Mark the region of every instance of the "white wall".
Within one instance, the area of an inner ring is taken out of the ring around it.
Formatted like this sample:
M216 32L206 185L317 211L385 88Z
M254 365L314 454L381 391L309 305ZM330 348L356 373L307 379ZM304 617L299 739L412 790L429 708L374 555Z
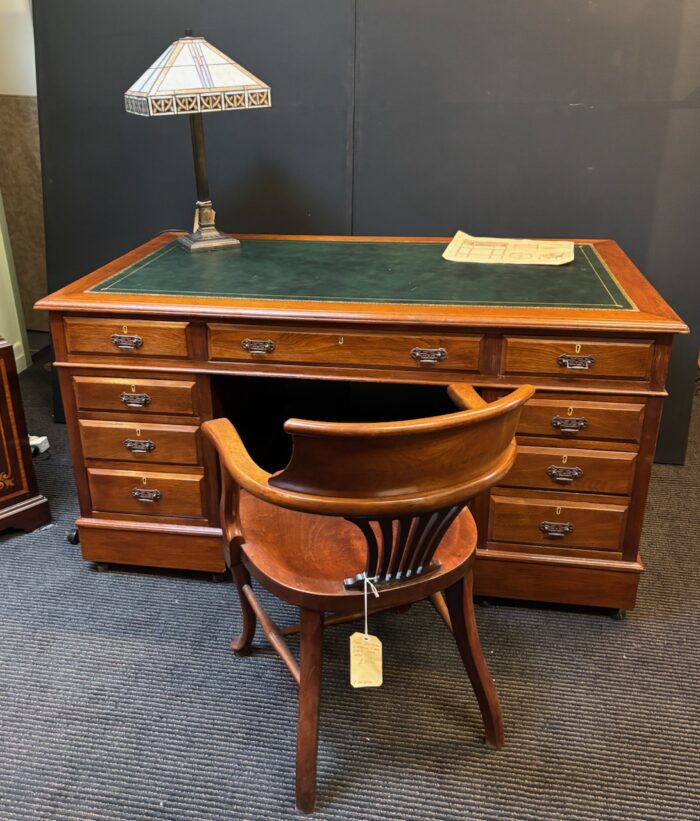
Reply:
M30 354L21 312L19 294L14 269L1 191L0 193L0 335L13 345L18 371L22 371L31 364Z
M36 96L36 81L31 0L0 0L0 95L27 96ZM0 193L0 335L12 343L19 372L24 370L31 362L18 291L1 192Z
M0 0L0 95L36 96L36 83L33 30L31 7L31 0Z

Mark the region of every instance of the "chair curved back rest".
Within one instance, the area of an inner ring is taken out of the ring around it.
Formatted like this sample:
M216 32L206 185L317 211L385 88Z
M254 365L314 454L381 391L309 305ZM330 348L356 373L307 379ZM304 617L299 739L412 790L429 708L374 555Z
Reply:
M306 497L308 512L332 513L337 499L337 513L345 516L350 508L355 515L380 515L430 511L462 502L496 482L509 470L515 455L514 436L522 406L535 392L530 386L524 386L490 404L441 416L388 423L336 423L289 419L284 428L293 438L293 450L289 465L269 479L270 486ZM314 497L320 504L314 511Z
M364 572L344 581L349 588L362 583L365 575L378 583L398 582L428 572L438 566L431 560L448 529L470 498L501 480L513 464L516 452L514 436L523 404L535 393L532 387L524 386L490 404L485 403L469 385L450 385L449 394L464 410L436 417L388 423L334 423L289 419L284 428L293 437L293 452L287 467L271 476L253 462L229 419L206 421L201 428L220 453L222 482L221 515L227 549L237 551L243 539L237 516L238 486L274 505L308 513L342 516L362 530L368 550Z

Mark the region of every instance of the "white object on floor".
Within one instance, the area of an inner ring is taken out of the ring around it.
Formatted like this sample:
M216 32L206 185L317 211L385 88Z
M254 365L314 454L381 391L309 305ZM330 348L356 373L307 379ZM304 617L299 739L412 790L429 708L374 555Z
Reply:
M35 456L48 450L50 446L47 436L33 436L29 435L29 442L32 456Z

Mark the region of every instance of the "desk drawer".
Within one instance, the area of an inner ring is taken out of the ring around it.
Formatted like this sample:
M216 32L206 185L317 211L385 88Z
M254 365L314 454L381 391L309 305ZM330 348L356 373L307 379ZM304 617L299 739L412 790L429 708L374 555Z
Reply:
M506 374L551 374L563 378L575 379L600 377L618 378L649 379L653 344L645 341L633 342L603 341L599 340L520 337L505 337L505 347L502 371Z
M301 364L456 370L467 372L478 371L481 341L481 336L449 336L401 334L322 332L282 329L270 327L251 327L213 323L209 326L209 354L212 359L235 361L264 361Z
M199 473L172 473L88 468L88 477L93 509L102 512L130 513L160 516L203 517L202 495L203 475Z
M631 493L637 454L624 452L556 448L519 446L515 464L502 483L505 486L552 490L554 489L612 494L627 494Z
M116 377L89 377L77 376L73 378L76 402L78 410L126 411L136 414L196 415L196 383L192 381L158 380L132 380Z
M492 541L535 544L551 547L576 547L603 550L619 550L623 538L627 509L627 505L606 504L534 497L524 498L499 496L496 492L490 498L491 537Z
M187 358L189 354L187 331L189 322L169 322L123 319L106 319L71 317L64 317L64 323L67 349L69 353L100 355L106 354L131 358L155 357L160 358Z
M600 402L581 401L577 398L547 399L533 398L523 407L517 432L523 435L555 437L559 439L579 439L616 440L634 442L640 442L645 405L636 403Z
M121 460L139 463L163 463L189 465L199 465L197 442L199 427L191 426L150 424L146 423L129 423L81 420L79 424L84 457L88 459Z

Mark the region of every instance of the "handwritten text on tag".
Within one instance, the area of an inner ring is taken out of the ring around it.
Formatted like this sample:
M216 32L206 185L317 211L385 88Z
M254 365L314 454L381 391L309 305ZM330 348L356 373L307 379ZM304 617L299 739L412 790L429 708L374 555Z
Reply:
M350 673L351 685L356 688L363 687L377 687L383 684L382 664L382 645L380 639L373 635L369 635L359 632L350 635Z

